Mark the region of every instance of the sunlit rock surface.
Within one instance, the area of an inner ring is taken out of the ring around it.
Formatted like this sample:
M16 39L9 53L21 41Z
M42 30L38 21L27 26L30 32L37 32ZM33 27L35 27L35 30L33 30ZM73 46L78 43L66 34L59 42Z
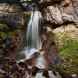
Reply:
M77 8L78 7L78 1L77 0L73 0L71 1L71 0L62 0L59 3L53 3L53 5L50 4L48 5L48 2L46 2L47 5L45 6L45 1L42 2L44 3L43 7L44 6L44 8L42 12L43 12L44 19L49 22L47 22L48 24L51 23L50 26L52 26L52 28L55 28L61 25L63 25L63 24L67 24L67 23L77 23L78 22L78 13L77 10L78 8ZM54 26L57 25L57 26ZM55 0L54 0L55 1ZM44 12L43 11L44 11ZM46 23L46 22L45 23Z

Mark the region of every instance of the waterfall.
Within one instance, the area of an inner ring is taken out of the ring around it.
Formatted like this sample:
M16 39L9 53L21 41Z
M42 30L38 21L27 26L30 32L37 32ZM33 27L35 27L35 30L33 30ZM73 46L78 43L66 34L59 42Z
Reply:
M39 21L41 17L41 15L39 11L34 11L36 12L32 12L30 20L28 25L26 39L27 37L27 48L29 49L34 48L39 49L40 47L40 43L39 30Z
M41 13L38 11L33 11L32 13L31 11L31 16L29 21L26 33L26 44L27 44L24 51L26 57L31 54L32 54L32 51L37 50L41 48L41 41L39 35L39 27L40 23Z

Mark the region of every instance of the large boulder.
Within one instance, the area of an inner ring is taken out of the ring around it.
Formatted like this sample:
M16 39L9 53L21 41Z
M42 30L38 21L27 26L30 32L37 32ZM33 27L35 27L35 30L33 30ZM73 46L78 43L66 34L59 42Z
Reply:
M65 24L74 23L72 24L77 24L78 20L78 9L77 11L78 7L77 9L78 5L78 0L61 0L61 1L57 3L58 2L52 3L51 2L53 1L50 0L46 2L46 5L44 0L41 5L44 6L39 8L43 8L41 11L43 15L43 17L46 21L43 23L50 24L51 27L52 25L52 28L57 28L57 27L62 25ZM54 1L56 0L52 0ZM49 3L50 1L50 5Z

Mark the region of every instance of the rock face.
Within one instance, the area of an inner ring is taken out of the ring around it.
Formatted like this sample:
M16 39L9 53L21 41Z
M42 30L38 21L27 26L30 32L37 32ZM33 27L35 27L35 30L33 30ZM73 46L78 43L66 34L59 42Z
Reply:
M47 24L49 24L51 28L56 28L64 24L75 23L77 23L78 21L78 0L38 0L38 2L35 0L32 1L34 2L39 5L38 6L39 10L42 12L43 17L45 21L44 22L45 26ZM0 10L6 10L4 11L7 12L5 11L13 12L20 11L18 10L22 8L20 6L18 6L16 10L15 7L16 9L15 5L13 6L12 6L5 4L0 4L1 8L0 6ZM5 7L6 6L8 7ZM1 14L1 11L0 12Z
M77 23L78 21L78 0L46 0L48 1L43 0L41 4L43 6L40 8L43 8L41 12L42 12L43 16L46 21L45 22L46 24L50 23L52 24L49 26L52 26L53 29L54 28L58 27L59 24L60 25L65 24L69 23L67 24L72 23ZM58 25L53 27L52 25ZM47 20L47 23L46 22Z
M53 35L49 36L49 35L53 33L49 32L47 32L47 27L49 27L53 29L55 29L55 28L69 24L77 24L78 20L78 14L77 10L78 4L78 0L40 0L42 1L38 4L42 6L39 6L39 10L40 10L43 16L43 19L44 21L42 26L44 26L46 30L42 33L42 36L43 40L42 38L43 42L42 40L43 44L43 48L45 51L45 56L47 59L49 63L53 63L52 59L56 61L54 62L57 63L57 61L60 61L56 59L58 59L58 50L56 45L54 39L49 40L51 39L49 38L54 38L54 36ZM45 35L45 39L43 38ZM43 27L43 29L42 32L44 29Z

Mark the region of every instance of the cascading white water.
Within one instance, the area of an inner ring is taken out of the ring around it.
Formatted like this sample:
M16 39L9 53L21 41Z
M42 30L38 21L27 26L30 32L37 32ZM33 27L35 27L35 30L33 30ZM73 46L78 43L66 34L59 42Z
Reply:
M28 25L27 32L27 37L26 35L27 41L27 47L28 49L33 48L39 49L41 45L40 41L39 32L39 21L41 17L41 15L39 11L35 11L33 12L32 12L30 20Z
M34 11L31 13L31 17L28 24L26 35L26 45L27 43L25 50L24 49L25 56L27 56L31 54L32 54L32 49L39 49L41 46L41 41L39 35L39 28L41 16L41 13L38 11Z

